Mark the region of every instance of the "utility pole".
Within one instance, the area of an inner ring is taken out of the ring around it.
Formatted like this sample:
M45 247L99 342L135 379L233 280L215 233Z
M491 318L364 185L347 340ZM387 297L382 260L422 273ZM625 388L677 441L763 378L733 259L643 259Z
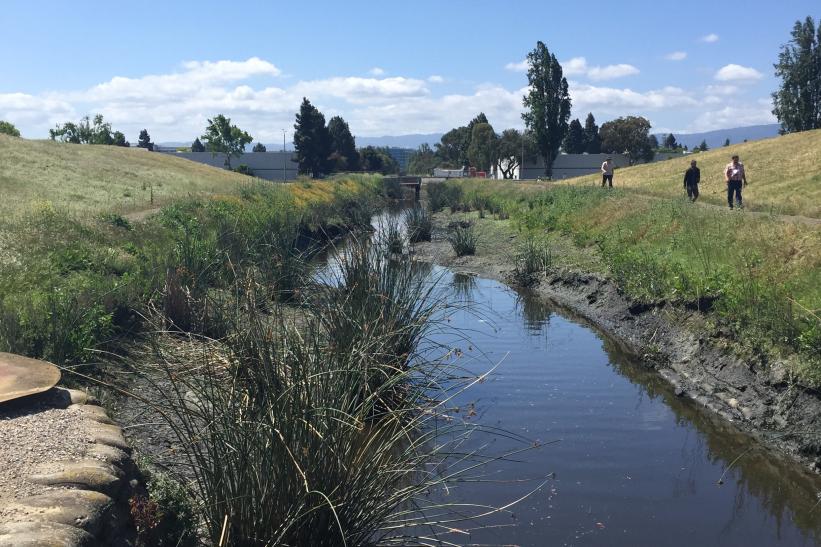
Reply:
M282 128L283 136L283 182L286 182L287 178L286 171L287 166L287 162L286 145L285 146L286 138L286 130Z
M525 130L523 129L521 137L521 159L519 171L519 180L521 181L523 180L524 158L524 148Z

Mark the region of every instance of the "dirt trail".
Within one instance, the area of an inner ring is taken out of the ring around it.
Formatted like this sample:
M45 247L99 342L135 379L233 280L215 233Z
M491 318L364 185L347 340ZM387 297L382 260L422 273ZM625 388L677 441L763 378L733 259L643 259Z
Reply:
M149 208L131 212L123 215L124 218L132 222L140 222L144 220L148 217L154 214L159 212L162 208L161 206L155 206Z

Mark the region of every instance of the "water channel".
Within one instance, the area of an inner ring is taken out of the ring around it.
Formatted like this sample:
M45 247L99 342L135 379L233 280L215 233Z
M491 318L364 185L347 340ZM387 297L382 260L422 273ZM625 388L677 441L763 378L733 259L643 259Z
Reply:
M543 444L513 460L490 463L483 472L488 482L470 482L449 491L450 501L505 505L530 490L526 483L510 481L553 477L538 491L506 512L495 515L468 536L456 533L449 539L460 544L571 545L633 546L638 545L781 545L796 546L821 544L821 479L757 445L751 438L676 395L657 374L620 349L617 343L538 297L517 292L493 280L471 277L435 267L431 274L453 287L453 298L464 302L449 317L448 325L461 334L436 334L438 342L462 349L461 364L479 375L500 362L487 381L473 385L457 402L463 418L502 428ZM522 447L519 443L496 437L488 449L498 453ZM488 438L480 436L474 444L486 443ZM465 409L477 415L466 418Z
M477 376L494 369L485 381L475 384L452 402L461 410L455 418L509 431L532 441L537 446L510 459L491 462L481 470L482 480L462 483L444 493L441 501L503 507L546 481L542 487L506 511L495 513L478 524L455 525L460 531L442 537L462 545L687 546L804 546L821 545L821 478L793 462L785 460L690 400L676 396L668 383L612 339L539 296L516 291L499 282L432 266L428 272L450 303L459 303L448 312L446 329L437 329L431 341L446 348L458 348L458 364ZM479 434L461 448L499 454L522 449L521 440ZM374 225L378 233L388 215L396 218L396 211L376 218Z

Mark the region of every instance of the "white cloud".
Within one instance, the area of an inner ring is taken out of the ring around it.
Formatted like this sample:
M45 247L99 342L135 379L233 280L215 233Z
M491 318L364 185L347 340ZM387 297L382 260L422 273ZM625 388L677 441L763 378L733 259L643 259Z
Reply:
M665 60L676 61L681 61L687 58L687 53L683 51L675 51L665 55Z
M716 81L752 81L761 79L764 76L757 70L750 67L746 67L736 64L728 64L717 71L714 77Z
M762 105L742 105L738 106L729 106L716 110L704 112L694 120L689 129L691 131L706 131L724 128L773 123L777 121L771 112L771 107Z
M637 74L641 71L633 65L625 64L617 64L615 65L609 65L602 67L591 67L588 73L588 77L592 80L597 81L614 79Z
M716 85L710 85L706 86L705 90L708 94L712 95L729 96L737 94L740 90L737 86L733 85L725 84L720 84Z
M88 89L36 94L16 93L0 94L0 117L16 124L26 136L44 138L48 129L56 123L100 112L133 142L141 128L147 128L156 142L171 141L189 141L202 132L207 119L221 112L262 142L280 142L282 128L292 131L294 115L303 97L308 97L328 118L339 114L348 121L354 134L363 136L393 134L438 132L467 123L479 111L485 112L497 130L521 126L522 98L527 88L508 89L497 84L483 84L456 93L442 94L435 85L446 80L436 74L427 78L338 76L304 81L279 80L280 70L268 61L253 58L243 61L190 62L167 74L151 74L139 77L116 77ZM647 91L600 85L586 81L569 83L575 117L591 111L602 121L625 115L655 115L663 118L674 112L701 112L706 107L720 114L735 86L719 82L691 91L669 86ZM614 77L621 69L589 66L584 58L578 57L565 63L566 71L590 78ZM746 121L768 110L765 105L754 104L754 113L739 112L738 116Z
M373 76L381 76L385 74L385 70L379 67L374 67L369 70L369 74Z
M714 33L710 33L699 38L699 42L700 41L704 43L714 43L719 41L719 37L718 35Z
M576 112L594 110L613 115L638 114L648 111L657 111L671 108L694 107L698 106L698 102L691 94L680 88L669 86L656 90L641 92L626 89L607 87L602 87L572 82L570 88L570 92Z
M49 94L39 96L23 93L0 93L0 119L14 122L25 136L35 137L40 136L32 133L30 128L35 127L39 128L43 133L57 123L75 115L75 111L70 103L57 96Z
M585 57L576 57L562 63L563 71L566 76L578 76L583 75L594 81L609 80L637 74L640 72L635 66L627 64L618 64L602 66L589 66Z
M529 65L527 59L517 62L510 62L505 65L505 69L510 71L517 72L527 72Z
M568 76L583 75L587 73L588 69L586 58L582 57L576 57L562 63L564 75Z

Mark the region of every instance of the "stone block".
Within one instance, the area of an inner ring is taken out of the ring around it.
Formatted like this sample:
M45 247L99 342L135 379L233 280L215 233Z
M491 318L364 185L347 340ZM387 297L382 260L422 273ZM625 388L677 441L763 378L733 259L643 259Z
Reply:
M92 440L96 443L114 447L124 451L129 454L131 450L124 437L121 428L115 425L109 425L98 423L91 429Z
M85 418L100 423L110 425L114 425L113 420L108 415L103 407L90 404L72 404L69 408L77 410L82 413Z
M73 526L80 528L94 536L98 536L104 529L107 521L110 517L114 506L113 500L108 496L100 492L85 490L55 490L38 495L14 501L0 508L0 516L7 521L40 522L48 522Z
M28 478L33 482L50 486L77 487L83 489L101 492L113 498L117 497L123 484L121 476L122 472L112 466L96 460L87 460L75 462L57 462L42 466L38 470L39 472Z
M0 523L0 547L90 547L96 543L93 536L84 530L68 525L50 522L38 521L30 521L28 522L16 522Z

